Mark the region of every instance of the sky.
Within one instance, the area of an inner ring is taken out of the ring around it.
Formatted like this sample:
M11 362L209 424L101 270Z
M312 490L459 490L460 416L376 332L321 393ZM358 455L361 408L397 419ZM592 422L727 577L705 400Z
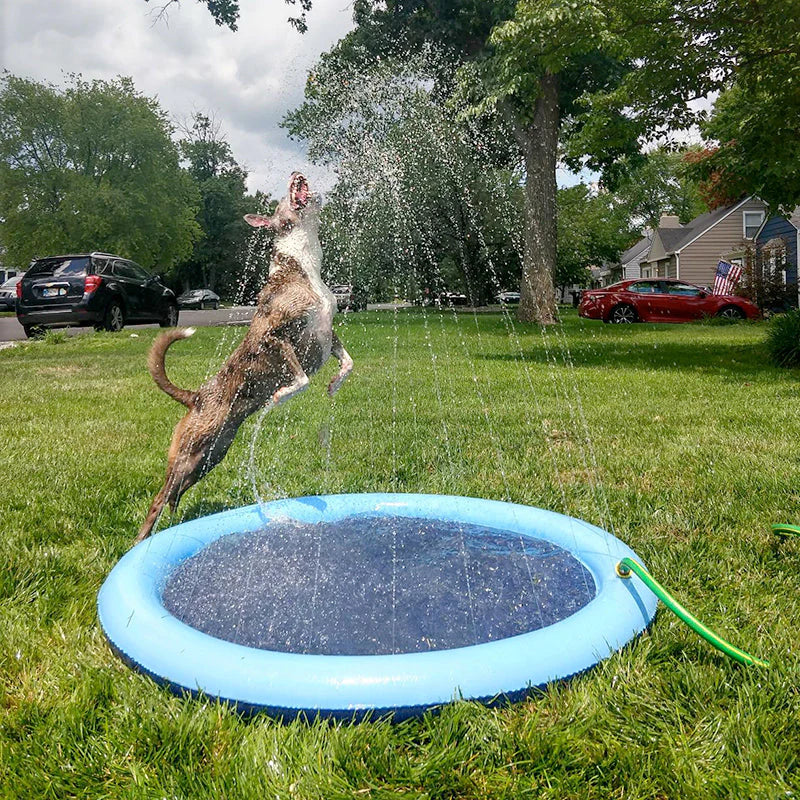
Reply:
M205 5L194 0L182 0L169 6L166 17L158 18L165 0L11 0L0 0L0 67L22 77L63 85L69 73L80 73L86 79L109 79L119 75L131 77L140 93L157 98L162 108L178 123L186 122L196 111L212 116L219 124L238 162L248 170L248 189L282 196L291 170L306 171L317 189L324 191L334 183L332 174L308 163L303 144L290 141L279 124L284 115L302 102L306 75L321 53L325 52L352 27L352 0L314 0L306 34L300 34L286 22L294 9L280 0L240 0L240 18L237 33L216 25ZM559 168L558 183L562 186L597 178L587 171L578 176Z
M307 73L321 53L327 50L352 27L351 0L316 0L308 18L309 32L300 35L286 22L293 9L281 0L240 0L239 30L234 32L216 25L204 4L191 0L170 5L166 19L156 19L166 0L17 0L0 0L2 18L0 66L16 75L63 85L69 73L81 73L85 79L131 76L139 92L155 98L176 122L186 121L195 111L211 115L219 122L238 162L249 170L248 190L267 190L274 196L282 196L291 170L307 170L323 191L333 178L308 165L302 143L291 142L279 124L284 114L301 103Z

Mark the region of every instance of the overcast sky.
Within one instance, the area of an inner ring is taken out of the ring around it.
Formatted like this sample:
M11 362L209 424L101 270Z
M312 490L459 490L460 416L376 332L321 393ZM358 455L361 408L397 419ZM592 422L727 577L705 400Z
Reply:
M165 0L17 0L0 0L2 19L0 66L17 75L63 85L67 73L81 73L86 79L130 76L140 92L157 98L162 106L178 123L197 111L215 116L239 163L248 168L250 192L260 189L281 197L292 169L306 170L319 189L328 189L333 178L318 167L309 167L302 144L290 141L278 124L286 112L301 104L307 72L317 59L352 27L352 0L314 0L306 35L299 34L286 22L293 9L281 0L242 0L238 32L216 26L205 5L193 0L183 0L170 6L167 19L156 19ZM589 172L576 176L558 169L559 186L594 178Z
M237 32L216 26L205 5L193 0L184 0L169 7L168 20L155 19L163 0L0 0L3 21L0 65L16 75L63 84L67 73L77 72L90 79L129 75L141 93L158 98L162 108L178 121L198 111L215 115L239 162L249 170L249 190L262 189L281 196L292 169L308 169L302 145L289 141L279 123L284 114L301 103L306 74L317 58L352 27L350 0L314 0L307 34L300 35L286 22L293 9L281 0L240 0L241 13ZM316 167L309 173L327 182Z

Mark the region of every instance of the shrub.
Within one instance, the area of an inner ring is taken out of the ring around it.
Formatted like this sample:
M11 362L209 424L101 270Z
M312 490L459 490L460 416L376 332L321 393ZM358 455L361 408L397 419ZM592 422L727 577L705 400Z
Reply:
M800 310L795 310L788 313L775 316L771 321L768 331L767 344L771 359L776 365L784 367L800 367Z

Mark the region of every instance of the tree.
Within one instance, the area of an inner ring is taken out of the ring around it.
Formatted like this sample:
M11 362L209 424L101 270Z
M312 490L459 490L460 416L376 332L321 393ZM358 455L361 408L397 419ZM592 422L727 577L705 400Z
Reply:
M583 285L587 278L587 270L602 263L617 261L622 250L630 244L635 235L629 224L628 212L625 207L615 202L615 198L607 192L593 194L585 184L578 184L571 187L560 189L557 196L558 212L558 242L555 278L557 287L566 287L574 284Z
M553 64L536 57L533 62L535 74L525 74L519 82L509 74L508 66L519 76L518 65L497 61L497 43L490 39L494 27L512 17L518 4L509 0L482 1L462 0L446 4L421 3L416 0L388 0L384 3L362 0L354 6L356 26L328 55L350 65L354 77L374 60L395 54L402 58L410 50L430 45L450 55L461 67L460 94L486 115L501 113L516 142L515 162L525 164L524 194L522 280L521 318L546 324L556 320L553 278L556 249L555 175L562 118L569 115L578 97L588 88L600 88L617 79L624 64L597 52L597 42L584 36L573 57L553 72ZM443 89L454 89L452 76L439 75L436 79ZM564 7L580 6L564 1Z
M198 285L227 293L234 292L240 270L240 255L250 229L243 221L243 215L249 211L245 199L247 173L235 161L230 146L220 133L219 125L206 115L197 112L179 145L181 153L188 164L188 170L199 188L200 204L196 219L203 233L195 242L191 256L179 265L178 275L185 288Z
M188 253L199 230L194 218L198 194L189 175L180 169L177 148L170 138L171 126L156 102L137 93L130 78L87 82L74 75L65 90L6 74L0 80L0 235L11 263L25 264L32 258L62 252L105 250L133 258L144 266L168 268Z
M367 65L352 83L348 65L335 57L323 58L307 84L305 104L288 115L284 123L293 136L308 140L311 159L334 167L339 179L325 210L326 224L322 227L327 265L333 265L334 280L371 285L373 293L414 297L454 289L465 291L474 303L482 303L511 281L518 286L519 260L512 233L518 226L519 175L492 167L489 145L497 145L496 137L482 137L468 126L453 119L429 77L442 69L437 57L429 54L404 61L384 60Z
M725 200L751 194L758 196L776 210L788 213L800 205L800 138L797 131L797 121L800 117L800 80L796 79L791 83L778 86L754 82L749 85L736 84L717 98L711 117L702 126L703 133L716 144L694 161L696 173L710 197L722 198L717 204L724 204ZM794 73L800 72L799 63Z
M800 0L772 3L765 0L651 0L646 4L637 0L623 4L615 0L594 0L616 35L622 34L631 54L637 57L637 65L616 88L584 97L585 113L594 121L583 128L586 135L574 142L576 154L600 150L598 132L602 134L606 112L623 113L649 137L697 124L713 144L704 151L688 154L696 178L701 178L701 192L711 205L724 203L747 194L757 194L776 208L790 209L800 203L800 173L797 168L800 151L795 122L800 111ZM691 101L719 94L711 119Z
M217 26L225 26L236 32L240 10L238 0L198 0L201 4L206 5ZM307 29L306 14L311 8L312 0L283 0L286 4L294 6L299 5L301 12L299 16L289 18L289 22L299 31L304 33ZM178 4L180 0L164 0L164 4L158 9L158 18L165 17L170 7L174 4ZM149 3L152 0L144 0Z
M690 167L687 163L687 156L694 156L697 150L681 151L660 147L634 159L623 159L619 166L618 177L613 193L616 200L626 210L632 225L637 228L646 227L657 229L660 217L663 213L676 215L684 224L709 209L702 197L698 181L690 173Z

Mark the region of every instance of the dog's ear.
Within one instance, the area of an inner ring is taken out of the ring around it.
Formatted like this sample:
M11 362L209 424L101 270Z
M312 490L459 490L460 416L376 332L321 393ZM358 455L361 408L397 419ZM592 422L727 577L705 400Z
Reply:
M269 217L256 214L248 214L243 217L247 223L254 227L266 227L272 229L275 227L275 221L274 217Z

